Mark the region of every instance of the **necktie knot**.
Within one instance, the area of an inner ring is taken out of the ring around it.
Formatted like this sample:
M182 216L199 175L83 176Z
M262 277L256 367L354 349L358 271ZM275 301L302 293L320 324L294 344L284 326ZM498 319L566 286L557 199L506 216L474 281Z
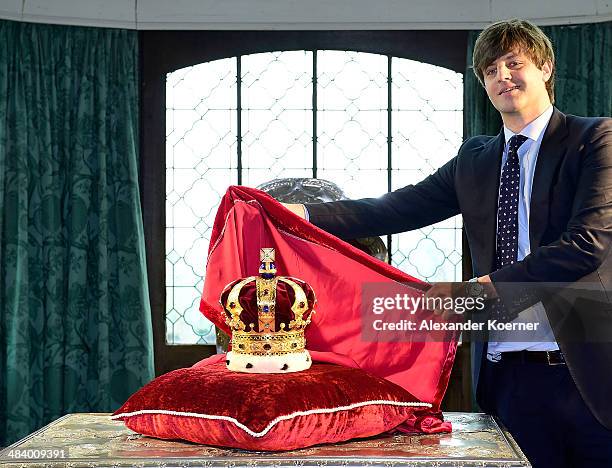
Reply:
M513 136L512 136L509 141L509 151L517 152L521 145L528 139L527 137L523 135L518 134Z

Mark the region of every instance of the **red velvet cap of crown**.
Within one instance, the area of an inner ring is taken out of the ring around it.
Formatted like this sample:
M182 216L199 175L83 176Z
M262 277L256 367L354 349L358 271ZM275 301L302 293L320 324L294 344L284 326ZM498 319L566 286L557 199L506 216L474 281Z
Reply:
M282 281L283 277L279 277L277 285L276 296L275 319L276 330L281 330L281 323L288 327L289 323L295 318L291 308L295 300L295 293L292 287L288 284ZM238 298L240 305L243 309L240 318L241 322L245 324L245 331L251 331L250 324L254 324L256 332L264 332L258 328L258 312L255 277L253 279L242 287ZM307 320L312 313L315 302L315 295L311 287L305 282L296 278L288 278L293 282L298 284L304 291L306 295L308 305L308 309L303 315L303 319ZM227 309L227 299L231 289L242 280L240 279L234 281L225 287L221 295L221 303L228 318L231 318Z

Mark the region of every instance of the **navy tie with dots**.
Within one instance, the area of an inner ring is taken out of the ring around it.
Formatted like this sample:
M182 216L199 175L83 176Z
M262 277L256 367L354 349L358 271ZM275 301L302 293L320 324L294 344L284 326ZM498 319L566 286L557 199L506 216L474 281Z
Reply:
M514 135L509 141L507 159L502 171L498 204L498 218L496 242L496 270L517 262L518 246L518 233L519 229L518 218L520 179L520 165L518 155L518 149L528 138L522 135ZM496 310L502 319L511 319L503 310Z

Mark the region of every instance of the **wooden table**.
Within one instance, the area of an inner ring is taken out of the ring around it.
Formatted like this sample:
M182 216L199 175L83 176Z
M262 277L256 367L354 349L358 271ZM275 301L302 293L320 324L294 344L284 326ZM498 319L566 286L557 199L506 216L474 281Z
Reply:
M246 451L213 447L177 441L160 440L139 435L126 428L122 422L111 420L108 413L78 413L66 415L0 452L0 467L124 467L128 466L147 467L270 467L446 467L499 467L510 468L531 466L512 438L491 416L480 413L445 413L445 418L453 422L453 432L449 434L423 435L391 435L279 453Z

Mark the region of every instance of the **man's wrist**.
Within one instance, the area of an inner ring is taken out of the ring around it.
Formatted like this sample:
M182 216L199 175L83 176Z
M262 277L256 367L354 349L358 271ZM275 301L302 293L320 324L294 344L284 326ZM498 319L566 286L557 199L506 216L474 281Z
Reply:
M484 297L486 293L485 288L483 284L479 282L477 277L468 280L464 285L464 293L466 297L475 298L473 299Z
M282 203L283 206L293 213L302 218L308 220L308 213L304 204L286 203Z
M494 284L491 280L490 275L483 275L485 276L478 277L477 280L480 283L484 285L486 295L487 299L497 299L498 297L497 291Z
M498 297L495 287L488 275L478 277L474 277L468 280L465 284L465 295L468 297L483 297L488 300L495 299Z

